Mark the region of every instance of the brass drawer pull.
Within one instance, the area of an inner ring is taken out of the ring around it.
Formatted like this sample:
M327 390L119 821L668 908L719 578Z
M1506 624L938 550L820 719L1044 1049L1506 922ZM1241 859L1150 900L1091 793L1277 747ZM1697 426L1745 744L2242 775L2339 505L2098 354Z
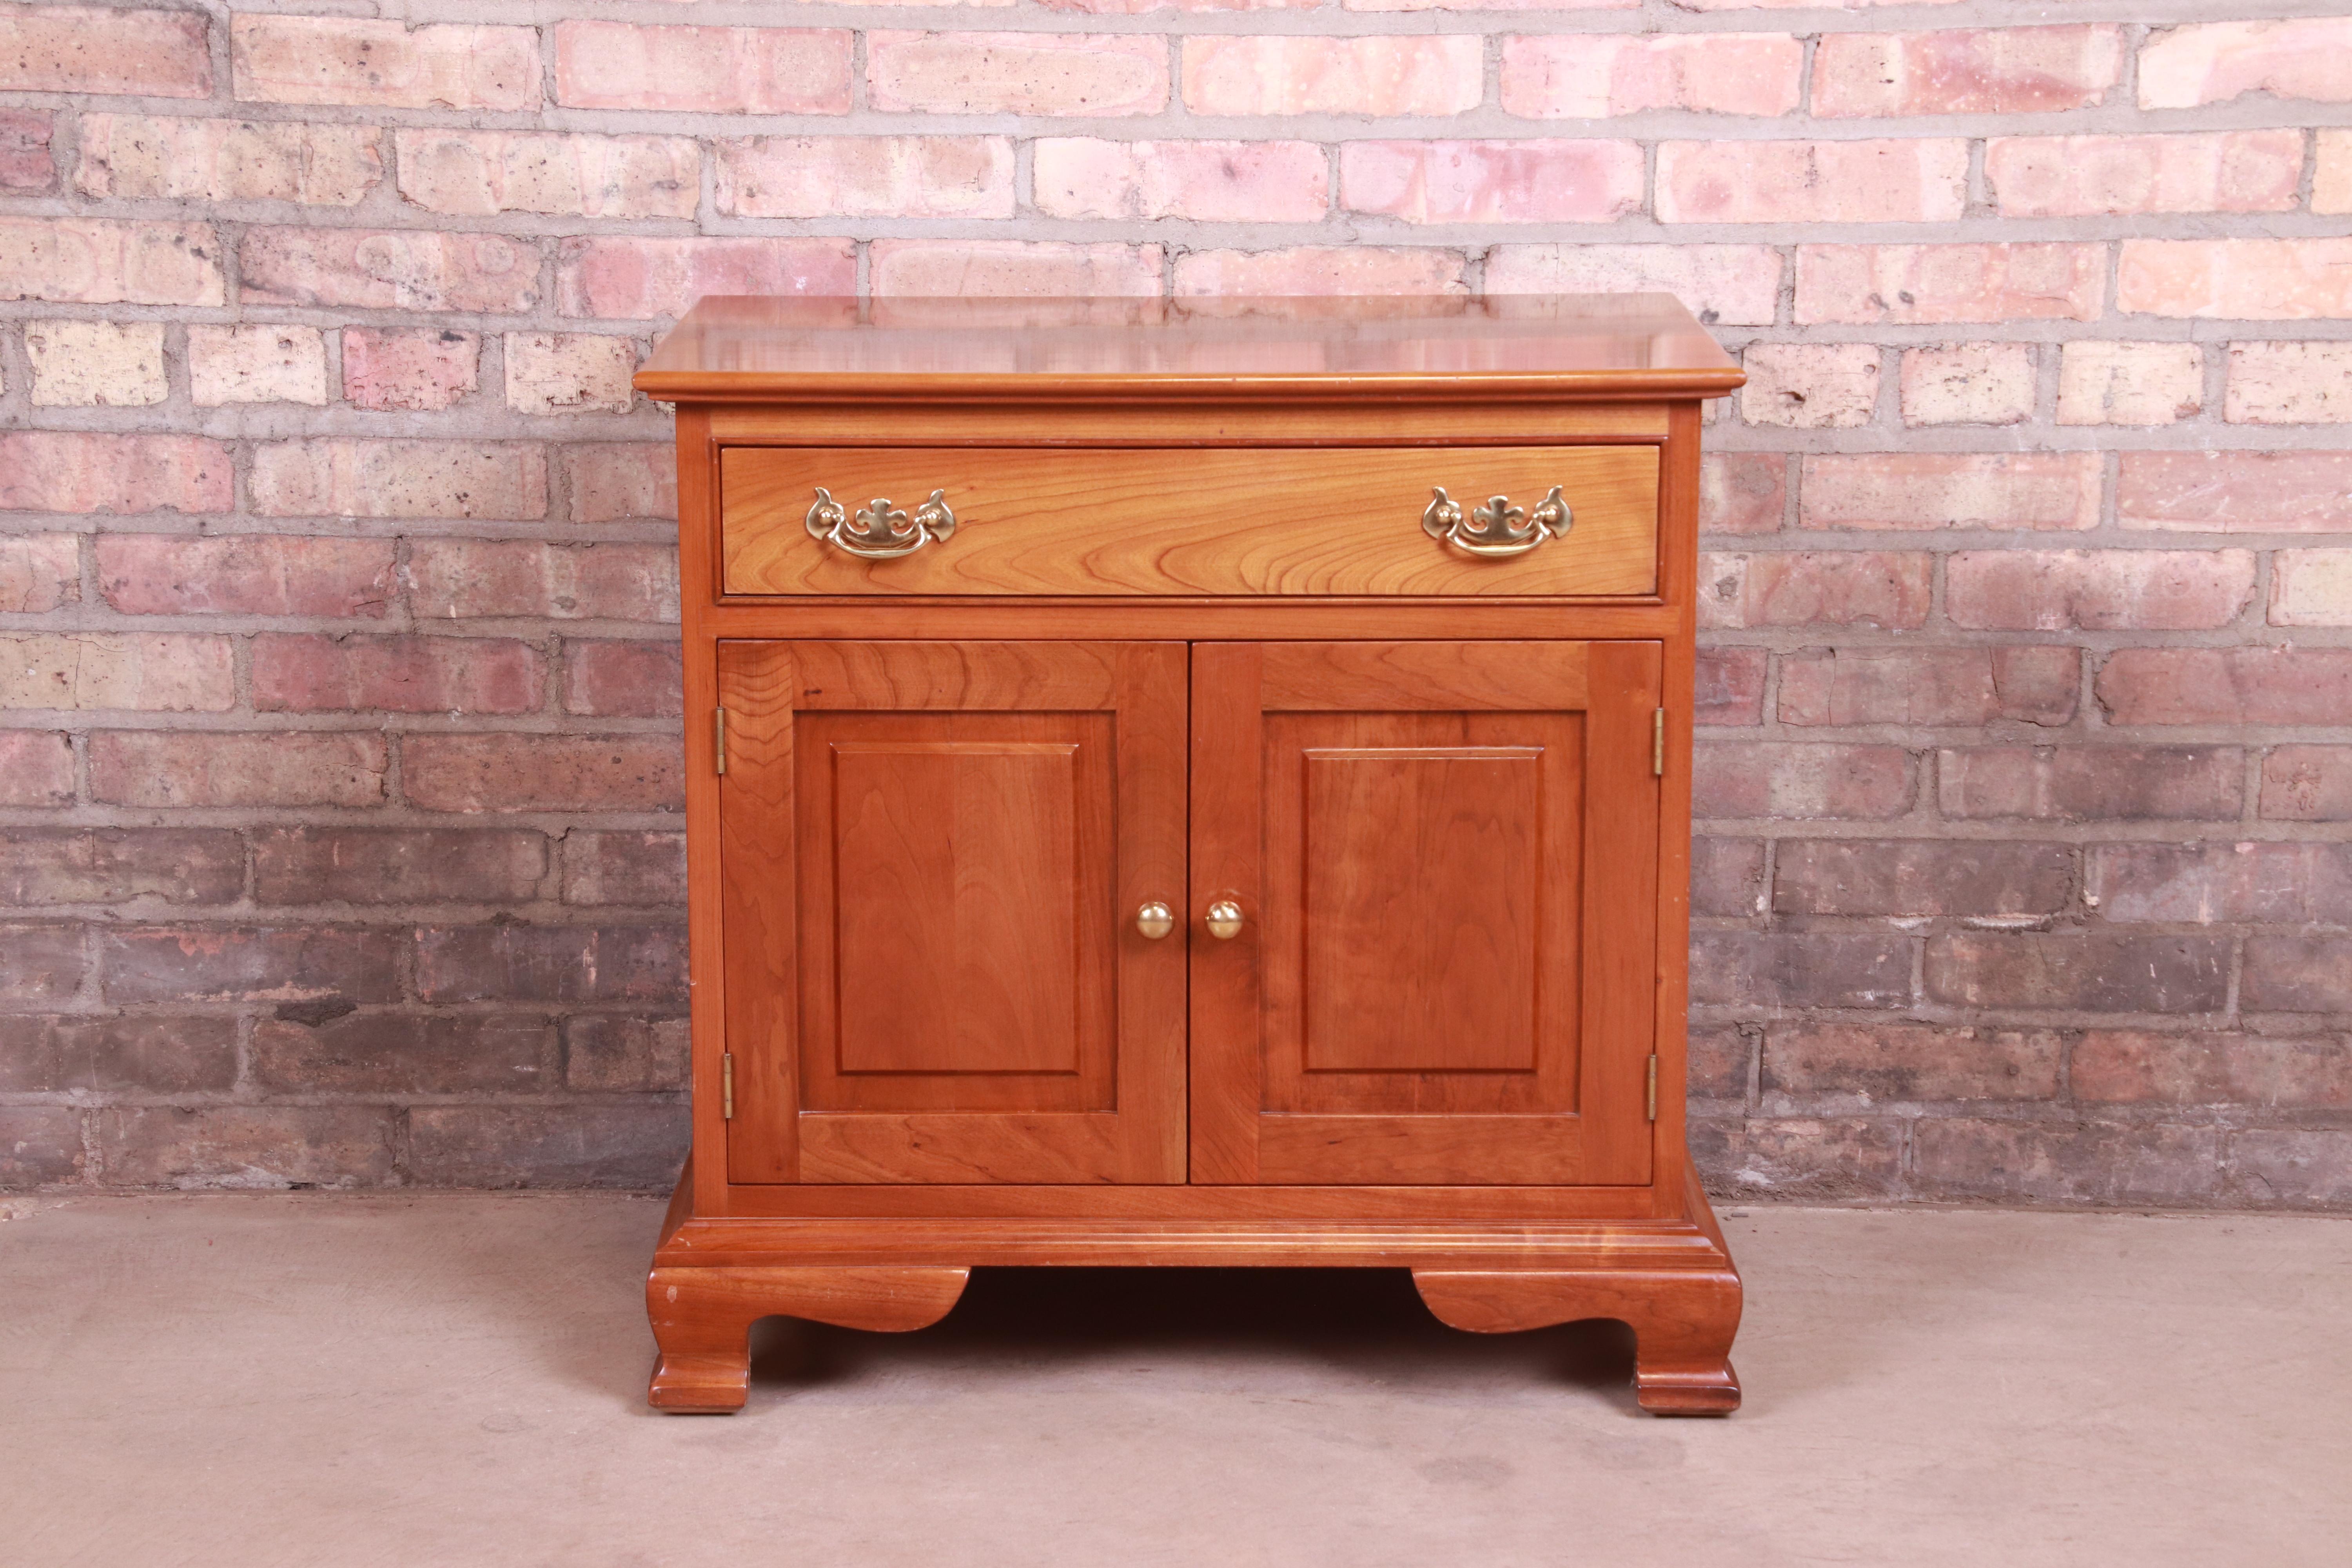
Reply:
M907 556L935 540L943 542L954 533L958 521L938 489L910 514L896 507L888 498L875 498L854 515L824 487L815 487L815 500L806 514L805 526L810 536L866 560L887 560Z
M1422 526L1428 535L1474 555L1495 557L1515 556L1530 551L1571 526L1571 511L1558 485L1531 511L1511 504L1506 496L1495 496L1484 506L1465 510L1442 487L1433 487L1433 498L1423 514Z

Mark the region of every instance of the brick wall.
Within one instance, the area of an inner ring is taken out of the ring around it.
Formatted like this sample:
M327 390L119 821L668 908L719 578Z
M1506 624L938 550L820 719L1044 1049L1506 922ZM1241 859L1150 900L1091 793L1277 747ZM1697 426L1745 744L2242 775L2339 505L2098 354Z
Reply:
M1671 289L1708 316L1752 378L1711 425L1697 900L1696 1137L1718 1187L1738 1193L2179 1205L2352 1205L2352 20L2295 5L2093 4L2050 10L2001 0L1829 10L1724 0L1011 1L960 6L680 5L423 0L404 22L253 9L0 5L0 1182L118 1185L661 1183L679 1147L682 1058L676 616L665 415L629 393L631 367L699 291L1129 292Z

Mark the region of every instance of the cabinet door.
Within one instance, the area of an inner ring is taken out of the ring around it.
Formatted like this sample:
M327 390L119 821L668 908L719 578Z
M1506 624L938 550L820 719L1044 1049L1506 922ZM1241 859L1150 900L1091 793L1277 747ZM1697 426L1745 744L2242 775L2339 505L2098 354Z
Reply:
M1184 944L1139 933L1134 911L1148 900L1180 904L1184 883L1186 648L1182 644L721 642L718 662L728 750L719 804L726 1035L734 1067L730 1178L747 1183L1169 1182L1184 1179Z
M1651 760L1663 652L1658 643L1198 644L1193 656L1192 1180L1284 1184L1640 1184L1649 1179L1648 1060L1654 1047L1659 789ZM1240 934L1220 942L1198 921L1221 897L1242 906Z

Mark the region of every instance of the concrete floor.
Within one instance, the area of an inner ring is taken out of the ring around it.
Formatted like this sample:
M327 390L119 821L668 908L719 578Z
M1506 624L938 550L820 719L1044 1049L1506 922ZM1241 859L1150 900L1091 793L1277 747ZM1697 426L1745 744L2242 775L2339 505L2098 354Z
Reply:
M205 1196L0 1202L0 1555L5 1568L425 1568L750 1564L1508 1568L1576 1564L2254 1565L2352 1564L2352 1221L1766 1209L1726 1215L1751 1303L1737 1352L1748 1403L1727 1422L1658 1421L1635 1412L1622 1331L1595 1323L1490 1340L1453 1333L1426 1318L1402 1274L982 1272L946 1324L908 1337L763 1324L750 1409L735 1418L659 1417L641 1404L651 1352L638 1282L660 1211L653 1201L605 1196Z

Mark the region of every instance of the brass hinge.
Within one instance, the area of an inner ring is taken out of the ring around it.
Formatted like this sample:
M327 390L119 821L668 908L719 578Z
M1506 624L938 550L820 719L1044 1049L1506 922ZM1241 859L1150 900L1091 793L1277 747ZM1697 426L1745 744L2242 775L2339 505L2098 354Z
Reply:
M1654 777L1663 777L1664 763L1664 751L1666 711L1664 708L1657 708L1654 712L1653 753L1653 773Z
M722 1098L722 1120L731 1120L734 1114L734 1079L733 1060L731 1053L724 1053L721 1058Z
M1654 1053L1648 1058L1647 1069L1647 1119L1654 1123L1657 1119L1657 1099L1659 1058Z
M722 705L714 709L715 767L715 773L723 775L727 771L726 738L727 734L727 711Z

